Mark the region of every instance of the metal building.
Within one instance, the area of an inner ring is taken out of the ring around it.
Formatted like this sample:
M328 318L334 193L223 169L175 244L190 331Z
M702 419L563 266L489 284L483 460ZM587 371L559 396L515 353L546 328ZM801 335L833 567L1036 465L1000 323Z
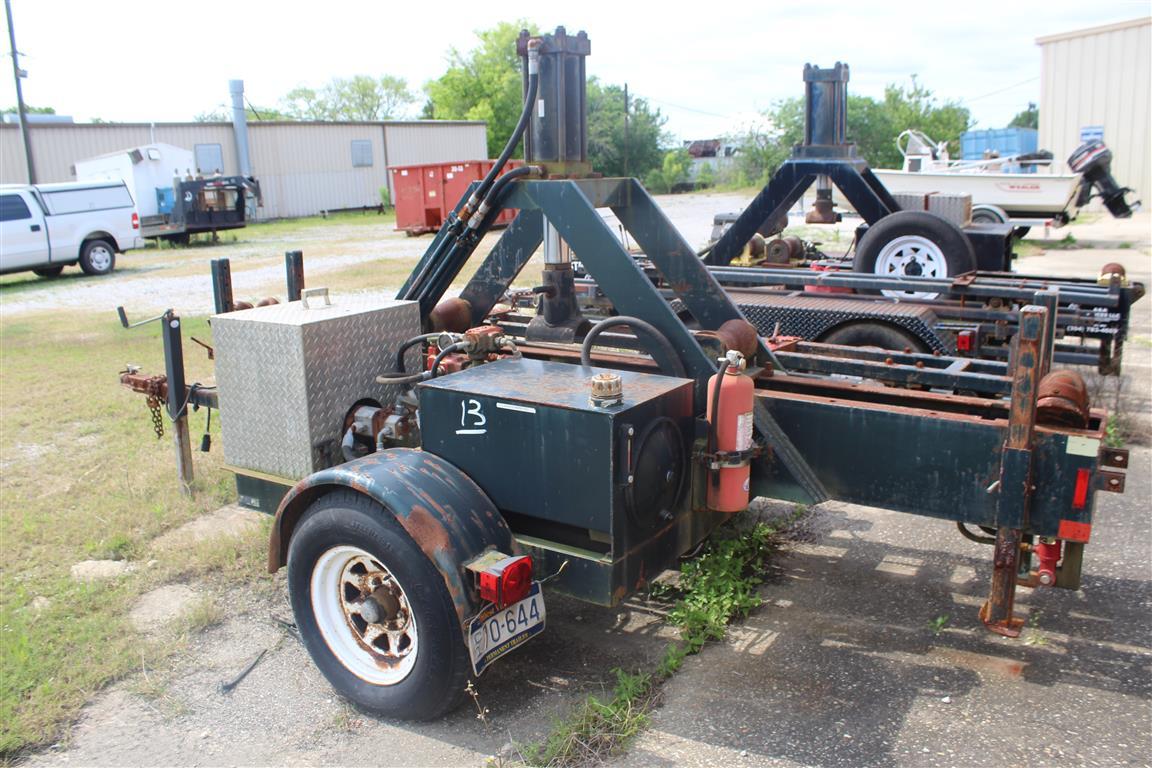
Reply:
M1111 171L1119 184L1133 188L1137 198L1152 204L1152 80L1152 16L1129 21L1037 38L1042 53L1039 145L1052 151L1057 159L1064 160L1087 138L1101 138L1115 154Z
M247 125L253 175L260 181L265 204L260 216L270 218L306 216L329 210L378 205L381 187L391 186L387 166L485 159L487 154L486 123L471 121L299 122L251 122ZM231 122L172 123L44 124L33 126L30 132L38 180L42 182L74 181L74 161L158 141L193 150L200 170L207 175L218 169L226 175L239 174L235 135ZM19 130L16 125L0 125L0 183L24 183L27 179ZM180 169L172 169L182 174L191 169Z

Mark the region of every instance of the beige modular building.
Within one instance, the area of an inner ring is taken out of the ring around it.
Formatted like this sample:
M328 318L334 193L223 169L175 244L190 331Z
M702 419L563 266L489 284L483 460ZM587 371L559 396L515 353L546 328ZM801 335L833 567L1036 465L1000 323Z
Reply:
M300 122L248 122L248 137L252 174L260 181L264 205L258 214L262 219L315 215L322 211L377 205L381 201L380 188L392 185L386 167L485 159L487 154L486 123L471 121ZM205 175L219 169L226 175L239 174L234 130L229 122L193 122L185 123L161 123L31 124L30 135L38 182L75 181L75 161L157 142L171 144L193 151L199 168ZM0 127L0 183L25 183L27 178L19 126L4 123ZM193 169L172 169L182 174Z
M1152 16L1124 22L1037 38L1042 53L1039 137L1039 146L1052 151L1057 160L1064 161L1087 138L1101 138L1113 153L1112 173L1118 183L1136 190L1129 200L1142 199L1146 205L1152 205L1152 46Z

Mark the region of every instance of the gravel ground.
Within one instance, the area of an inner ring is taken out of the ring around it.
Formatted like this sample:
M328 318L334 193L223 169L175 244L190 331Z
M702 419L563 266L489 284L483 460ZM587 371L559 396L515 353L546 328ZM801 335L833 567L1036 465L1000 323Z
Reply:
M1152 747L1149 699L1152 694L1152 568L1148 505L1152 475L1152 450L1135 449L1126 495L1101 494L1096 539L1086 554L1084 589L1074 593L1046 589L1021 596L1033 640L1007 641L982 632L975 616L990 573L987 551L960 538L944 523L847 505L825 504L810 515L805 534L777 564L778 576L763 586L766 603L725 642L709 647L668 684L652 725L619 764L803 766L1148 765ZM28 758L27 765L481 765L488 754L516 755L512 745L547 734L553 719L585 695L611 685L611 668L654 664L669 635L654 607L637 602L609 611L554 597L549 599L549 631L487 672L478 688L483 720L472 705L425 725L391 722L355 712L335 697L300 645L272 617L289 615L281 576L275 596L255 598L238 585L217 595L226 620L198 636L147 697L138 693L141 675L97 695L65 742ZM168 277L159 269L118 281L36 286L4 300L4 315L51 305L102 308L146 295L156 309L175 303L187 312L210 293L206 277ZM1133 242L1133 248L1049 252L1019 269L1090 276L1103 261L1126 261L1134 278L1150 282L1149 217L1128 222L1104 221L1072 230L1078 238ZM1152 301L1141 302L1126 356L1125 408L1147 421L1152 367ZM738 209L743 199L722 194L669 198L666 209L694 245L706 240L713 212ZM427 242L389 236L319 255L306 265L311 275L389 254L417 255ZM218 683L233 677L265 648L265 657L231 694L221 694ZM943 614L949 617L938 634L929 626ZM275 254L297 244L260 245ZM279 280L279 265L266 267L269 280Z

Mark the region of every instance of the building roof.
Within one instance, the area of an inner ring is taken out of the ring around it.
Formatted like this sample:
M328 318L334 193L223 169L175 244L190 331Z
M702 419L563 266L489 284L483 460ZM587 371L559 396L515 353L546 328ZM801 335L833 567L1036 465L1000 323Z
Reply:
M1125 21L1089 28L1050 35L1037 38L1035 43L1042 45L1065 40L1101 34L1152 24L1152 15Z

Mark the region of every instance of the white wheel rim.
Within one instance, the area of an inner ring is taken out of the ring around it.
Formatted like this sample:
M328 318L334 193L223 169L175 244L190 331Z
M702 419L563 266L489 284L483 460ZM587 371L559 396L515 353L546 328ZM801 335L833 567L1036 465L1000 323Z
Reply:
M949 276L947 262L939 246L927 238L916 235L906 235L892 239L882 248L875 262L875 273L888 277L916 276L921 277L944 278ZM890 297L903 298L931 299L937 297L939 292L925 292L890 290L883 290L883 294Z
M411 672L418 654L417 624L405 591L395 577L379 560L360 548L344 545L330 548L317 561L313 569L310 586L312 609L321 635L331 652L348 671L370 684L385 686L398 684Z
M112 259L111 251L106 246L96 246L89 251L88 259L91 266L98 271L105 271L111 265Z

